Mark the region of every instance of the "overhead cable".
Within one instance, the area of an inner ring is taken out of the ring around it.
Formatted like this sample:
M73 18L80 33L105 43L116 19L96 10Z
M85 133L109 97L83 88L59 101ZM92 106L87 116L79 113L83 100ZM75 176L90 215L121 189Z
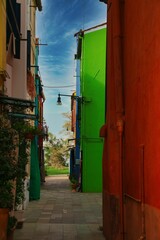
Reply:
M67 88L75 86L75 84L72 84L72 85L58 86L45 86L43 85L44 88Z

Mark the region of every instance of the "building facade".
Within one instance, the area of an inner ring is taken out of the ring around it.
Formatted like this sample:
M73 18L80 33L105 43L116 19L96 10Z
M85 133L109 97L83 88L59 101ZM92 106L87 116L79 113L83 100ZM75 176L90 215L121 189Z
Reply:
M107 15L107 36L108 40L107 49L107 93L106 102L107 106L106 123L101 130L101 134L105 140L103 158L103 229L106 239L111 239L118 240L122 239L129 240L146 239L148 240L159 239L160 233L160 196L159 187L160 179L159 172L160 144L159 137L160 133L159 122L160 109L159 108L159 93L160 85L159 76L160 70L158 65L160 58L159 44L160 38L159 25L160 15L159 17L160 1L155 1L151 3L142 0L137 2L130 1L108 0L107 3L108 8Z
M97 26L91 29L86 30L78 32L78 41L77 54L76 58L80 60L80 95L79 104L80 118L79 122L80 128L80 135L81 167L80 166L81 172L80 178L81 180L81 190L84 192L102 192L102 157L103 139L99 137L99 128L105 121L105 78L106 50L106 28L104 23L102 26Z
M43 130L43 105L41 99L45 99L42 87L40 92L38 88L36 90L36 75L39 70L38 65L36 68L36 63L38 56L36 53L36 47L39 47L36 42L36 31L35 27L36 23L36 10L42 11L42 5L41 0L11 0L13 1L3 0L0 3L0 12L1 16L0 25L1 32L0 45L0 115L6 114L6 112L11 123L16 121L18 122L23 120L26 123L36 126L35 122L39 120L38 118L40 114L40 125ZM26 168L28 175L25 179L24 183L25 195L25 199L22 208L25 208L30 197L28 190L28 185L34 185L30 179L32 169L30 159ZM33 148L33 144L31 141L31 157L33 149L38 154L38 142ZM38 164L37 172L32 173L40 177L39 163L41 160L37 157ZM41 103L35 109L35 96ZM40 195L40 181L35 184L39 184L39 191L36 199L39 199ZM23 144L22 148L24 148Z

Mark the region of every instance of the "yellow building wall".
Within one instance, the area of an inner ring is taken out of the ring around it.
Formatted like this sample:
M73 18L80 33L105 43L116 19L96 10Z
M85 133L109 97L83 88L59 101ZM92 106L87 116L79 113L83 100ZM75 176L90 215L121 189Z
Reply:
M4 74L3 74L6 69L6 0L0 0L0 91L3 91Z
M0 0L0 17L1 15L0 20L0 37L1 35L0 40L0 67L5 70L6 62L6 1L4 0Z

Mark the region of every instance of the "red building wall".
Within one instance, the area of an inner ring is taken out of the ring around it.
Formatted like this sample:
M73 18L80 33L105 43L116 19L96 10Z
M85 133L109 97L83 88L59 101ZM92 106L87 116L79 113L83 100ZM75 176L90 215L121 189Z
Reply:
M160 99L160 26L160 0L155 0L151 1L145 0L130 1L108 0L108 25L107 74L107 127L101 128L101 133L105 138L103 161L103 202L104 224L104 233L107 239L119 240L120 239L135 240L139 239L156 240L160 239L160 192L159 188L160 182Z

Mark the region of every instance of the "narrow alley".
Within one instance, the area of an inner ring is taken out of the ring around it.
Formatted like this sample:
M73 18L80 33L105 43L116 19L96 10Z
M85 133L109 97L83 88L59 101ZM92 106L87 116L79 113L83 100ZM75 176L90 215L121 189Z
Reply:
M46 181L42 187L41 192L41 199L37 201L31 201L25 211L25 220L22 229L16 229L14 236L14 240L71 240L102 240L104 239L102 231L99 229L102 224L102 193L88 193L72 192L70 185L70 182L67 175L59 175L57 176L50 176L46 178Z

